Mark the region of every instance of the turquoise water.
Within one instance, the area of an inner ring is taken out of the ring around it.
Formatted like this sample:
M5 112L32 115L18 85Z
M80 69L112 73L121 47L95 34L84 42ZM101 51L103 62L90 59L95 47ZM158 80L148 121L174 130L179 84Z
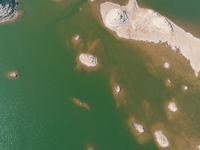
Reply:
M37 0L32 1L20 0L20 8L24 13L18 20L10 24L0 26L0 39L1 43L0 68L0 116L1 120L0 125L0 149L5 150L70 150L78 150L85 149L91 145L98 150L156 150L157 148L152 140L145 145L139 145L132 135L124 118L128 117L126 111L116 109L115 102L110 84L110 75L118 73L122 77L118 80L125 86L131 86L126 79L134 74L138 76L135 80L133 87L135 90L139 85L142 87L141 82L148 83L152 83L153 87L142 88L137 89L139 95L135 98L150 98L152 91L156 96L156 103L163 97L168 97L168 92L162 94L154 92L158 89L162 92L165 88L163 83L158 79L148 74L145 65L144 57L138 52L139 48L133 46L133 52L131 52L130 47L117 40L100 25L92 14L88 2L79 0L74 1L70 0L59 3L49 0L45 0L41 1ZM180 20L189 22L200 25L199 12L200 1L194 0L188 4L185 0L180 3L178 0L174 0L169 2L155 0L147 1L142 0L139 2L146 6L157 10L169 16L174 16ZM93 51L102 60L102 67L97 71L88 72L83 69L80 70L76 69L76 59L78 52L73 46L67 46L65 42L71 42L71 38L77 33L82 35L85 43L94 39L100 39L102 49ZM90 105L92 111L88 111L74 104L71 97L77 97ZM13 70L19 70L21 79L11 80L6 77L6 73ZM83 10L80 14L79 8L82 6ZM145 95L141 96L143 89ZM148 88L152 88L151 92Z

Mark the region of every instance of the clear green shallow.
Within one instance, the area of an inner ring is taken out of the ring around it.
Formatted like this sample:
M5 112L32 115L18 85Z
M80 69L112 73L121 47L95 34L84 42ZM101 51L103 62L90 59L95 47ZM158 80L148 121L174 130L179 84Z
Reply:
M147 93L148 89L138 88L138 94L145 90L146 97L149 97L151 92L164 89L164 85L158 80L148 74L140 54L133 52L135 60L126 60L130 53L123 50L122 42L116 41L113 36L100 26L92 15L87 15L82 14L83 18L78 18L79 7L83 5L89 6L87 1L76 0L76 1L71 0L63 5L58 4L50 0L36 0L32 1L20 0L21 9L25 13L16 22L9 24L0 26L0 83L0 150L80 150L85 149L89 145L93 145L98 150L157 150L155 144L151 142L143 146L138 144L130 132L123 118L126 114L115 109L115 103L109 81L110 77L110 72L116 72L121 75L123 84L126 84L126 78L131 73L127 72L134 70L139 77L133 88L140 87L142 81L153 84L155 89ZM103 67L97 72L89 72L76 69L76 60L77 54L75 50L66 46L66 41L70 41L73 35L80 33L87 40L95 39L100 39L106 48L103 52L95 52L107 63L107 67ZM200 24L199 8L200 4L198 0L193 0L188 4L186 0L175 0L168 2L164 0L153 0L149 1L141 0L141 3L171 16L175 16L190 23ZM80 98L91 106L92 110L88 111L75 105L71 100L71 96ZM17 80L11 80L6 78L6 73L13 70L19 70L21 78ZM160 93L157 93L156 99L159 103ZM180 7L173 9L177 5ZM123 61L125 65L120 65ZM124 73L127 67L128 71ZM164 96L168 97L166 92Z

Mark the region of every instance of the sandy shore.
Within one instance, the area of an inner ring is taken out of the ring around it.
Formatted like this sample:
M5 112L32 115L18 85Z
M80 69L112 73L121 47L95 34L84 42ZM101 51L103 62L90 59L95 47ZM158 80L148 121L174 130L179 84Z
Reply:
M102 19L105 26L111 30L116 32L117 35L122 38L149 42L158 43L166 43L174 50L179 49L180 53L189 61L191 66L197 75L200 70L200 39L195 37L191 34L185 31L181 28L165 17L150 9L144 9L139 7L136 0L130 0L126 6L122 6L110 2L106 2L101 4L100 9Z

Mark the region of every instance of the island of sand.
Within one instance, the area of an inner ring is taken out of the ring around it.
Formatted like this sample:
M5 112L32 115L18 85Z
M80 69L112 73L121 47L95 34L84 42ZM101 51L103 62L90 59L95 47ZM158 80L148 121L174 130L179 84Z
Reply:
M17 11L18 6L18 2L15 1L17 0L1 0L0 3L0 23L5 23L11 21L17 17L18 15L18 9Z
M191 66L197 76L200 69L200 39L195 37L191 34L185 31L181 28L165 17L154 11L150 9L145 9L139 7L136 0L129 0L129 2L126 6L122 6L109 2L102 3L100 6L100 11L103 22L105 26L116 33L121 38L137 40L156 43L166 43L174 50L179 49L181 54L190 61Z

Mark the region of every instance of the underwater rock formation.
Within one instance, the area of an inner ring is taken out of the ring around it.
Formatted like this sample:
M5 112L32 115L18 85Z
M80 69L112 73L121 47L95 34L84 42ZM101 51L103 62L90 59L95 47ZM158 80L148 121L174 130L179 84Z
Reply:
M0 0L0 23L8 22L15 18L18 14L17 7L18 9L18 2L15 1L17 0Z

